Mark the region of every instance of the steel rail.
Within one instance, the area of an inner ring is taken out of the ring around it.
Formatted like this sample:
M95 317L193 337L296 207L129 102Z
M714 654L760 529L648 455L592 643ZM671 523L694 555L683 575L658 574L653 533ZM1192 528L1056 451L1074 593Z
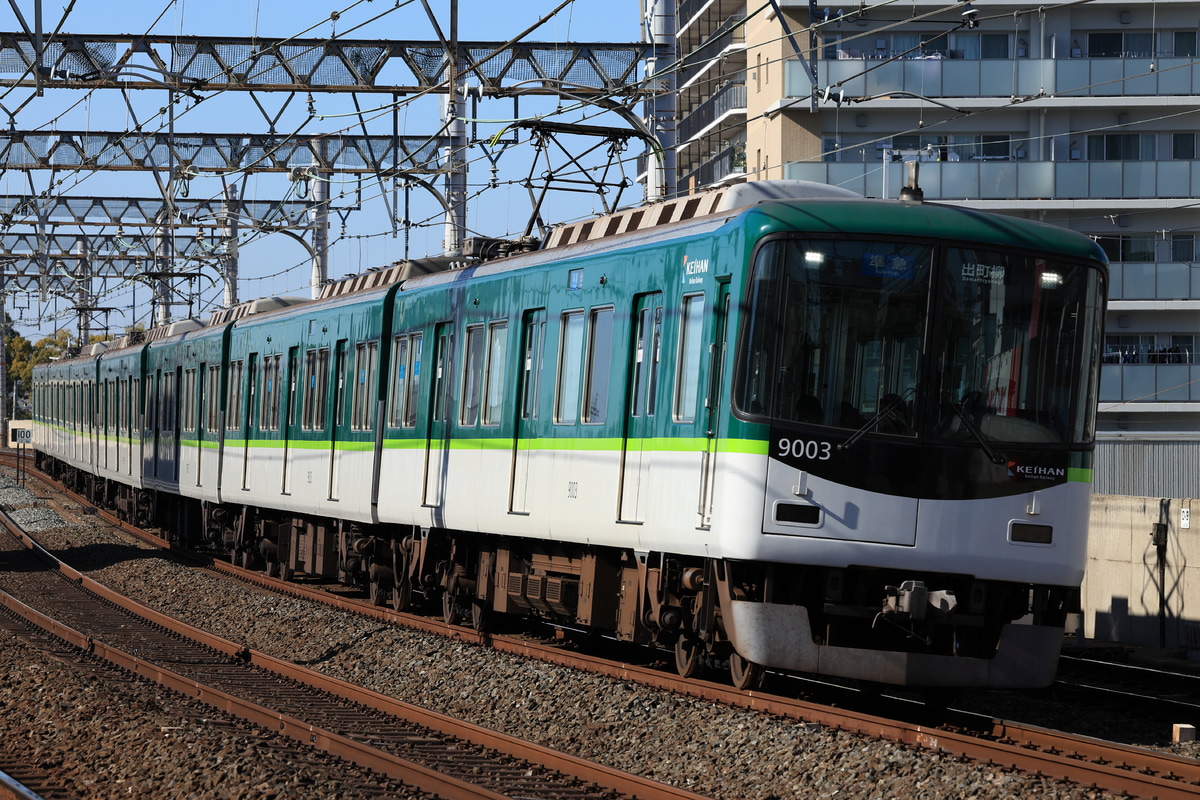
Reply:
M0 510L0 523L29 549L51 563L65 577L98 597L173 633L198 642L211 649L312 688L490 750L641 800L705 800L701 795L624 772L405 703L244 646L189 625L129 599L53 557ZM27 621L70 643L130 671L224 711L422 789L451 798L498 800L506 796L438 773L416 763L372 748L343 736L207 686L87 636L0 592L0 602Z
M987 738L830 707L756 691L743 692L709 681L682 678L659 670L620 663L523 640L490 635L429 618L394 611L299 584L286 582L212 559L210 568L272 591L328 605L377 620L387 621L555 664L577 668L679 694L900 743L981 762L1010 766L1021 771L1098 787L1106 791L1167 800L1194 800L1200 792L1200 760L992 718ZM163 539L143 533L139 536L162 543ZM122 522L123 530L136 530ZM120 522L100 511L108 520Z

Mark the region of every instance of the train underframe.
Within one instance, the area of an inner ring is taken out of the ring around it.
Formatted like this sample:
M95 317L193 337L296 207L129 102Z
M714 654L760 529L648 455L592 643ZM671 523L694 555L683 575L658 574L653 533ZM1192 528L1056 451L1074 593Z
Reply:
M515 615L674 651L676 671L685 676L726 669L735 687L750 688L760 683L764 666L742 654L767 652L754 644L735 646L756 636L746 618L804 632L792 646L799 656L761 656L766 665L893 683L1017 686L1042 684L1051 676L1067 614L1078 609L1078 589L977 580L968 575L903 573L865 568L838 568L745 562L429 528L365 524L236 505L215 504L151 490L137 490L52 461L44 466L65 484L132 523L161 527L172 541L225 553L234 563L287 579L303 575L362 588L374 603L404 610L418 604L440 610L445 621L485 629L493 615ZM986 665L1004 650L1004 642L1023 630L1041 631L1034 644L1017 642L1016 658L1045 663L988 682ZM767 631L768 651L787 631ZM875 659L888 668L862 668ZM970 663L983 671L955 670ZM894 667L898 657L915 659Z

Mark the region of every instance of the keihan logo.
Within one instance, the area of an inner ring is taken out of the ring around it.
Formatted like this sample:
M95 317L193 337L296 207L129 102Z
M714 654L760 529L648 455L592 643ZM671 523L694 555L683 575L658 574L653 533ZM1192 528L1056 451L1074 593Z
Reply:
M686 275L706 274L709 270L709 259L694 259L689 261L689 257L685 255L683 258L683 263Z
M1008 461L1008 473L1010 477L1038 480L1046 480L1050 481L1066 477L1067 472L1066 468L1057 468L1018 464L1018 462Z

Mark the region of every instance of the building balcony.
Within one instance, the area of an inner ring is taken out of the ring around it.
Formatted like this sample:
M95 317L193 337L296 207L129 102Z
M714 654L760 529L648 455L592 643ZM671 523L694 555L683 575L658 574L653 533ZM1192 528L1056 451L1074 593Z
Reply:
M1152 410L1146 407L1154 403L1154 410L1171 410L1169 404L1200 403L1200 365L1183 363L1158 364L1150 363L1106 363L1101 365L1101 378L1099 400L1101 412L1113 410L1104 408L1106 403L1122 403L1120 411ZM1192 410L1181 408L1177 410Z
M714 15L723 13L728 16L739 11L744 11L746 5L740 0L683 0L679 3L676 17L678 30L681 37L687 32L688 28L699 19L704 12Z
M714 125L723 121L730 115L736 113L745 114L747 100L745 82L729 83L721 88L711 97L702 103L691 113L681 119L677 129L679 143L684 143L703 134Z
M919 180L926 199L952 201L975 200L1022 201L1043 201L1043 207L1053 207L1056 201L1116 201L1145 200L1149 208L1161 201L1162 205L1179 205L1171 199L1189 199L1200 196L1200 160L1134 161L1060 161L988 160L982 161L922 162ZM870 197L896 197L906 178L904 165L899 162L794 162L786 165L784 177L840 186Z
M712 185L736 182L745 179L745 144L737 143L723 150L691 172L683 176L678 182L680 192L685 193Z
M974 60L950 58L902 59L884 63L871 58L847 58L817 61L817 86L841 88L848 97L873 97L899 91L931 98L996 98L1049 96L1068 98L1127 96L1162 97L1200 95L1200 61L1177 57L1141 58L1000 59ZM785 64L785 93L787 97L809 97L814 89L799 60Z
M1173 301L1200 301L1200 268L1193 264L1184 262L1113 262L1110 267L1109 301L1121 301L1124 307L1136 308L1144 301L1155 304L1152 309L1160 309L1159 303ZM1196 307L1194 303L1188 303L1188 308Z
M685 87L706 70L715 61L729 50L743 50L745 44L744 15L734 15L725 20L714 34L710 37L693 52L682 54L682 66L679 73L679 88Z

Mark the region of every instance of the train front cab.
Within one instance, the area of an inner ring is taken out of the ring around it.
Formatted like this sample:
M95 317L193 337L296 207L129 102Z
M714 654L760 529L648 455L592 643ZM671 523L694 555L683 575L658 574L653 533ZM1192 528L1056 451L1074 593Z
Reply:
M1103 256L1066 236L1012 227L1017 249L946 213L940 225L981 241L970 245L929 237L782 237L760 247L749 285L733 401L740 424L755 425L768 436L761 518L748 530L727 505L726 530L744 531L727 541L728 592L722 624L738 654L761 665L906 685L1039 686L1052 680L1066 613L1076 598L1085 558L1092 439L1106 272ZM1045 249L1030 245L1039 234L1047 237ZM741 480L743 498L755 492Z

